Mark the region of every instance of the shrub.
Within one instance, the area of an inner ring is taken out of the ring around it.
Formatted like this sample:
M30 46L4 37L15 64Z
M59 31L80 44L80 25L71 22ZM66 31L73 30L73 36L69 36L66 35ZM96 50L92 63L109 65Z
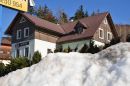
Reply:
M18 69L22 69L22 68L30 66L30 60L28 58L24 57L19 57L11 59L11 62L8 66L7 64L6 70L9 72L14 71ZM7 70L7 68L8 68L8 69Z
M82 53L87 53L88 47L85 43L84 45L79 52Z
M5 75L5 65L2 63L0 63L0 77Z
M63 50L62 46L59 47L54 50L54 53L60 52L64 51Z
M112 45L116 45L114 44L120 43L120 37L116 37L118 38L114 38L109 42L111 43L104 44L106 45L102 48L105 49L106 49L106 48L111 46Z
M41 59L41 53L38 51L36 51L33 56L32 59L32 64L34 64L38 63Z
M96 45L94 45L94 41L91 40L89 44L89 49L88 47L87 53L92 53L93 54L98 52L102 50Z

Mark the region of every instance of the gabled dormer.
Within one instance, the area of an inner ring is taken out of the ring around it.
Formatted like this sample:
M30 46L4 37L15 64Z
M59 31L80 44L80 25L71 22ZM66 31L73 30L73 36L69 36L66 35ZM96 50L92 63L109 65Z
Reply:
M82 22L78 21L74 28L74 32L78 34L80 34L84 32L87 28L86 24L85 24Z

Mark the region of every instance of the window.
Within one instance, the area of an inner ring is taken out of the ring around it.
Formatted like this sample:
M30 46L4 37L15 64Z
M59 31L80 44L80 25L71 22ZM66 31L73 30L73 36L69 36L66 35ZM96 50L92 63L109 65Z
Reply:
M28 37L29 35L29 28L24 28L24 37Z
M83 28L82 27L78 27L77 29L76 27L76 32L79 34L83 32Z
M16 57L17 57L21 56L18 54L20 53L18 48L16 52Z
M100 28L99 29L99 37L100 39L104 39L104 30Z
M28 57L29 55L29 47L26 47L24 53L25 55L23 56Z
M109 42L112 38L112 36L111 32L107 32L107 39Z
M26 21L24 17L22 17L20 21L20 23L22 23Z
M17 30L17 39L21 39L21 30Z
M104 24L107 24L107 19L105 17Z

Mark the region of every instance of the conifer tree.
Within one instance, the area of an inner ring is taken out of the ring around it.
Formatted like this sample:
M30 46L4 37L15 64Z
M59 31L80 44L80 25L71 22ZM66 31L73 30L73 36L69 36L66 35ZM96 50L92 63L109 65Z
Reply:
M46 20L54 23L57 23L57 20L50 9L46 6L48 5L43 6L45 7L39 6L39 7L36 13L36 14L38 17Z

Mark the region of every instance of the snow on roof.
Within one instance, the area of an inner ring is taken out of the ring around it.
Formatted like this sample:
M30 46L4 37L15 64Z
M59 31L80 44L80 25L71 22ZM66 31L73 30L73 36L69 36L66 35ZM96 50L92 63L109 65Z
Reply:
M0 78L0 86L130 86L130 72L129 74L130 68L130 43L120 43L120 44L113 46L107 49L96 54L87 54L73 53L73 52L68 54L64 53L50 54L46 57L45 56L41 62L30 67L19 70L16 71L11 73L4 77Z

